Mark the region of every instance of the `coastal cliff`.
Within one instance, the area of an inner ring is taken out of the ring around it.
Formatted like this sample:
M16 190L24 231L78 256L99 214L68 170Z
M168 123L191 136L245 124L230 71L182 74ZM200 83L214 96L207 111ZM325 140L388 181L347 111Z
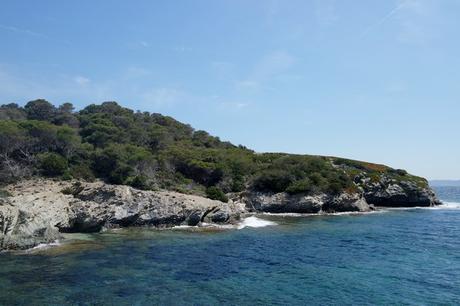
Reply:
M9 195L0 199L0 249L27 249L40 244L51 243L61 238L61 233L78 233L98 232L105 229L134 226L149 226L159 228L166 228L180 225L197 226L208 224L235 224L248 213L268 212L273 213L303 213L314 214L344 212L367 212L375 209L374 204L380 206L429 206L439 204L430 188L422 188L406 182L397 184L389 182L369 185L369 189L359 188L353 193L344 192L336 194L318 193L314 194L300 193L296 194L247 191L230 195L230 199L227 203L194 195L190 195L169 191L145 191L122 185L113 185L102 182L56 181L45 179L36 179L9 185L3 190Z
M435 193L427 184L419 185L417 183L410 181L397 181L385 176L377 182L371 182L371 180L365 180L359 183L363 187L364 197L368 203L372 203L377 206L394 207L411 207L415 206L426 207L442 204L436 197Z
M306 213L311 214L343 212L364 212L372 210L361 194L357 193L349 194L350 193L330 194L323 193L311 195L307 194L296 194L292 195L285 192L281 193L272 193L248 192L241 195L240 201L246 204L247 211L257 212L280 213Z
M105 102L99 105L91 104L76 113L69 102L57 107L47 101L40 99L28 102L23 108L13 103L0 106L0 249L26 248L56 240L63 232L96 232L106 228L133 226L169 227L179 225L195 226L205 223L234 223L246 213L268 212L273 213L309 213L366 212L378 206L436 206L439 202L425 179L384 165L335 157L281 153L259 153L240 145L235 145L161 114L129 110L113 102Z

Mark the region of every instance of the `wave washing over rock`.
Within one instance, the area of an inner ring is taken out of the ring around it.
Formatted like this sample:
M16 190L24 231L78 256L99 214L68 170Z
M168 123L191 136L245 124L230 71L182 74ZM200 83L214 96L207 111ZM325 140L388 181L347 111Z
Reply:
M441 209L445 208L446 209L460 209L460 203L458 202L450 202L444 201L443 200L442 205L440 205L432 208L437 208Z
M422 206L406 207L394 207L388 208L386 209L393 210L399 210L418 209L438 210L456 210L460 209L460 203L458 202L454 202L442 201L440 205L426 207Z
M278 224L275 222L262 219L258 218L254 216L251 216L246 218L239 224L238 225L238 229L242 229L247 227L256 228L264 227L269 226L274 226Z

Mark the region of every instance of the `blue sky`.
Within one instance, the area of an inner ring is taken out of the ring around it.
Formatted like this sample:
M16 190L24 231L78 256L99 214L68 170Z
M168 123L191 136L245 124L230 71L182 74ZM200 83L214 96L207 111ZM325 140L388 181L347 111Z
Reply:
M242 144L259 151L269 151L331 155L388 164L430 178L460 178L460 0L390 0L386 1L280 0L241 1L237 0L111 1L46 1L0 0L0 103L16 102L22 104L34 98L46 98L56 105L68 101L79 107L112 99L129 108L163 113L237 144Z

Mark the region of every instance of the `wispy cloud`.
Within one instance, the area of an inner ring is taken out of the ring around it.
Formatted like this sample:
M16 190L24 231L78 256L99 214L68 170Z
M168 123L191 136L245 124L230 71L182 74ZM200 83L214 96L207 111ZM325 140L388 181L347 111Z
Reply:
M187 46L186 46L180 45L182 46L176 46L172 48L173 51L178 52L189 52L193 50L191 47Z
M219 107L224 110L227 111L238 111L247 108L250 104L249 102L235 101L230 101L228 102L223 102L219 104Z
M73 78L75 79L74 80L78 85L82 86L86 86L90 83L90 79L87 78L82 76L77 76Z
M371 24L361 33L361 37L365 37L366 36L372 31L377 28L381 26L394 15L400 10L407 4L407 1L402 1L399 3L389 11L381 18L379 19L375 22Z
M232 78L234 73L235 65L232 63L225 61L213 61L212 63L211 61L211 66L212 70L216 73L219 78Z
M250 80L246 80L244 81L237 81L236 83L236 87L239 89L254 89L259 87L260 85L260 83L256 81Z
M40 33L27 29L23 29L13 26L6 25L2 24L0 24L0 29L8 31L17 33L22 34L28 35L41 38L49 39L49 37L47 35Z
M272 23L274 19L278 13L279 9L279 0L270 0L265 2L266 4L266 18L269 23Z
M211 108L218 109L224 107L229 110L237 110L245 108L249 103L236 98L230 102L223 103L224 99L218 95L196 95L188 91L179 85L157 84L150 86L145 84L149 79L139 82L138 77L148 76L149 70L136 67L130 67L118 75L106 80L94 79L84 75L64 75L60 74L41 77L35 74L13 73L6 67L0 65L0 104L12 102L23 103L38 98L43 98L55 103L61 103L70 99L77 107L92 103L99 103L105 101L117 101L121 103L130 103L137 108L150 111L161 111L179 106L193 109L199 105L206 105Z
M398 79L390 81L388 84L387 84L385 89L386 91L387 92L391 94L399 94L405 92L408 88L408 86L406 82L402 80L396 80Z
M255 71L255 75L262 78L269 77L273 75L277 74L290 68L294 64L295 60L294 56L287 52L283 51L276 51L265 55L256 67Z
M315 16L319 25L324 26L329 26L337 22L338 18L338 15L336 10L335 1L333 0L316 0L315 3Z
M422 0L406 0L402 9L398 16L398 20L400 25L400 32L398 36L398 41L405 43L414 43L419 44L429 40L436 28L432 26L436 19L433 13L435 10L435 5L439 2Z
M0 101L14 101L19 103L38 98L45 98L58 103L63 99L67 100L70 96L88 103L96 101L102 101L114 99L115 97L112 90L113 86L109 82L98 83L94 83L88 78L81 76L75 76L57 75L51 78L45 78L34 75L17 74L13 73L4 67L0 67Z
M25 35L37 38L42 39L48 40L61 43L64 44L69 44L69 42L64 40L56 39L45 34L27 29L19 28L14 26L2 24L0 24L0 29L11 32L23 35Z
M184 92L174 88L169 88L163 87L165 88L154 88L146 91L140 94L141 103L145 106L154 107L168 107L185 100L186 96Z
M367 37L371 32L376 31L391 20L397 27L399 31L396 36L398 41L406 43L423 43L430 35L432 31L430 24L433 21L431 11L438 2L423 0L399 0L393 8L375 22L371 24L361 33L361 37Z
M239 89L253 89L258 88L262 86L266 83L273 79L282 75L292 67L296 60L296 58L289 53L284 51L276 51L267 54L260 59L255 65L252 70L249 74L247 78L237 81L235 85Z
M135 79L144 78L149 76L152 75L152 71L149 69L142 67L135 66L131 66L130 68L129 66L123 74L122 78L127 80L131 79Z

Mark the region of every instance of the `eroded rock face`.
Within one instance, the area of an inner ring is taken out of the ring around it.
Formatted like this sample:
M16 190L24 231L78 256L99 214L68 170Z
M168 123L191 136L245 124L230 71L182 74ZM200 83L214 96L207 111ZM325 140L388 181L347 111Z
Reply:
M33 247L41 243L50 243L58 239L59 235L57 228L50 226L50 224L39 215L21 210L14 206L0 202L0 249L24 249Z
M325 212L364 212L368 211L372 209L362 194L358 193L353 193L351 194L344 192L338 195L330 196L328 200L323 204L322 211Z
M342 193L337 195L320 194L314 195L299 194L291 195L287 193L271 193L249 192L242 195L241 201L245 203L248 210L258 212L281 213L318 213L322 212L326 213L352 211L369 211L370 207L361 194L357 193L350 194L346 193Z
M127 186L109 185L101 182L91 183L85 183L75 186L68 182L55 182L48 180L28 181L8 187L8 191L13 195L0 201L0 249L20 249L29 248L41 243L48 243L59 238L59 232L99 232L103 227L110 228L116 227L149 225L159 227L168 227L185 224L190 225L197 225L202 222L211 223L227 223L236 222L245 211L244 204L231 202L225 203L197 196L165 191L141 191ZM69 194L62 194L65 188Z
M81 191L73 195L74 199L69 203L76 217L72 219L69 227L60 229L67 231L96 231L98 227L133 226L151 225L159 227L165 227L184 224L196 225L201 222L218 223L235 222L245 210L242 204L230 202L226 203L192 195L187 195L175 192L165 191L142 191L126 186L118 186L101 183L86 183Z
M363 188L366 201L377 206L394 207L411 207L418 206L427 207L442 204L437 198L433 190L427 186L419 186L414 182L406 181L398 182L386 177L381 177L378 182L373 182L369 179L363 179L358 183Z
M379 206L430 206L440 204L431 188L409 181L397 182L393 179L382 176L377 182L372 182L369 178L363 177L356 182L360 191L355 193L325 194L307 195L309 194L265 193L250 191L233 195L232 200L226 203L192 195L188 195L167 191L142 191L127 186L106 184L101 182L83 183L57 182L43 179L27 181L10 186L6 189L12 196L0 200L0 249L23 249L32 247L41 243L49 243L59 238L61 232L96 232L104 228L139 226L169 227L177 225L188 225L195 226L204 223L235 223L245 212L303 213L364 212L372 209L372 204Z

